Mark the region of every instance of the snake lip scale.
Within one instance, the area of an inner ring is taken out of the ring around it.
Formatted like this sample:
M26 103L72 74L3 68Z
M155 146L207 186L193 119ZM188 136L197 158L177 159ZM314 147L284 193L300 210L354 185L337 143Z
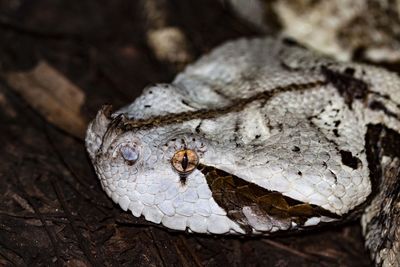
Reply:
M169 84L159 84L146 88L134 102L113 113L110 106L103 106L87 129L86 146L103 189L124 210L170 229L207 234L265 235L305 230L360 217L366 244L377 266L399 266L400 234L400 187L400 78L395 74L379 68L361 64L337 62L316 54L293 42L282 39L257 38L232 41L222 45L189 66Z

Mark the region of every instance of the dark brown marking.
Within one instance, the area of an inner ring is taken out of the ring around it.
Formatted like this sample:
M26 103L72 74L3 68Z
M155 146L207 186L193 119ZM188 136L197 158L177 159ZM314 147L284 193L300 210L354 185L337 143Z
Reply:
M199 164L198 168L205 176L215 201L221 207L227 212L228 217L238 223L247 233L251 233L252 228L242 210L245 207L249 207L259 216L264 219L268 218L272 224L276 223L281 227L285 227L290 228L292 220L301 226L307 219L312 217L327 216L333 218L339 218L339 216L328 211L316 205L301 202L286 196L276 191L271 191L261 187L253 183L248 182L238 177L216 168Z
M185 100L181 100L181 103L184 105L192 108L190 104L189 106L189 103Z
M326 80L330 83L337 89L339 93L344 99L346 104L348 105L349 109L352 109L352 104L355 99L365 100L369 92L367 83L362 80L353 77L354 73L350 71L346 71L342 73L332 70L322 65L321 70L322 74L325 76Z
M240 129L240 121L239 117L236 117L234 131L236 133L238 133Z
M234 101L228 106L211 110L199 110L174 114L170 114L163 116L154 117L143 120L126 120L123 126L123 130L126 131L136 128L147 127L154 127L182 122L195 119L202 119L200 120L215 118L215 117L230 113L238 112L244 109L249 104L255 101L262 100L268 100L281 93L296 91L303 91L310 90L323 85L327 83L321 81L317 81L315 82L300 84L293 84L283 87L278 87L269 91L262 92L248 98L239 99Z
M181 185L185 185L187 180L188 175L186 174L179 174L180 181Z
M333 177L334 177L335 183L337 183L337 176L333 171L329 170Z
M382 167L380 161L380 150L381 152L380 136L383 129L382 125L368 125L367 134L366 132L365 141L366 139L365 147L368 165L370 173L371 183L372 192L369 197L369 203L375 195L378 193L379 185L382 181Z
M377 93L375 94L391 102L398 108L400 108L400 104L392 100L388 94L383 94L378 92L374 92Z
M380 211L367 221L366 232L366 236L367 240L366 245L370 250L373 257L385 248L390 247L396 239L396 228L400 222L400 211L399 207L400 199L400 163L395 158L400 158L400 134L397 132L381 124L369 124L367 130L365 147L372 186L372 192L365 203L356 208L361 211L369 204L373 204L373 209ZM387 166L387 158L383 164L383 156L387 156L392 164Z
M312 127L316 129L318 129L318 131L321 131L320 127L315 124L312 119L314 118L312 117L308 117L307 119L308 121L311 126ZM340 146L334 141L336 140L328 139L329 138L325 139L329 142L337 149ZM317 141L320 142L320 140Z
M195 130L197 134L198 133L199 134L201 130L200 130L202 122L201 120L200 123L196 126Z
M339 132L338 134L338 129L333 129L333 132L336 137L340 137Z
M355 72L355 69L353 68L347 67L344 71L344 73L350 76L354 76Z
M379 125L375 127L379 126L383 128L384 134L382 134L381 139L382 137L382 142L381 147L383 151L383 155L385 155L392 158L396 157L400 158L400 134L397 132L391 129L381 125Z
M347 166L352 168L353 169L358 169L361 164L361 160L357 157L353 156L351 152L349 151L340 150L341 159L343 164Z
M384 112L387 116L392 117L398 120L400 119L398 114L395 113L387 109L385 105L382 102L375 100L369 104L369 108L376 111L380 111Z
M230 97L226 94L220 90L215 86L211 86L212 91L214 92L222 98L231 100L231 97Z
M291 47L299 47L304 49L308 49L307 48L299 43L294 39L293 38L285 37L282 41L283 44L288 46Z
M388 128L381 124L369 124L367 130L366 137L365 135L366 142L365 147L372 186L372 192L369 198L370 200L376 196L380 192L380 188L387 186L388 182L386 177L383 177L383 174L381 158L384 155L393 158L397 157L400 158L400 134L393 130ZM400 197L400 184L397 190ZM398 179L400 182L400 177Z
M234 138L233 142L235 143L236 147L239 147L241 144L239 140L240 140L240 135L239 130L240 132L240 127L241 121L240 123L240 118L238 115L235 120L234 133Z
M294 146L292 149L293 152L300 152L300 148L298 146Z

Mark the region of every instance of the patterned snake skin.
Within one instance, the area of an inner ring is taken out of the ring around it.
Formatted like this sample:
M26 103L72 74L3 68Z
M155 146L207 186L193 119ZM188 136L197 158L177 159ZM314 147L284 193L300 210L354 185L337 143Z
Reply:
M172 229L198 233L223 234L258 234L269 235L277 232L296 231L329 223L350 220L362 215L362 224L367 246L377 266L399 266L400 236L400 178L400 79L397 75L375 67L350 63L340 63L314 54L290 40L258 39L244 39L224 44L199 60L177 76L171 84L160 84L149 87L131 104L112 114L109 106L103 107L87 129L86 146L104 190L122 209L130 211L133 215Z

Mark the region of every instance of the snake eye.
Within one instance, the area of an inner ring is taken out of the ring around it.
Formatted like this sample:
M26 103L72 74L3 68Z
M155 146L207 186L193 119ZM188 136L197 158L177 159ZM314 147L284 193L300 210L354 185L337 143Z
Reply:
M197 166L199 162L199 160L198 156L196 152L190 149L184 149L176 152L172 158L171 163L174 169L181 175L187 175L191 173Z
M125 144L126 145L122 145L119 150L123 158L131 165L135 163L138 160L139 156L139 151L137 147L135 145Z

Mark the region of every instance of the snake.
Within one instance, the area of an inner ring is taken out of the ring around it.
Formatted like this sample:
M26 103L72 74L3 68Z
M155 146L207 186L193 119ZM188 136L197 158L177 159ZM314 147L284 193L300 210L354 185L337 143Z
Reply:
M262 37L229 41L216 48L179 73L171 83L148 86L132 103L116 111L108 105L102 107L87 128L86 148L105 193L124 210L169 229L197 234L250 235L270 235L310 230L326 225L340 223L360 218L365 243L376 266L400 266L400 177L400 79L397 74L369 65L338 61L309 50L292 39Z

